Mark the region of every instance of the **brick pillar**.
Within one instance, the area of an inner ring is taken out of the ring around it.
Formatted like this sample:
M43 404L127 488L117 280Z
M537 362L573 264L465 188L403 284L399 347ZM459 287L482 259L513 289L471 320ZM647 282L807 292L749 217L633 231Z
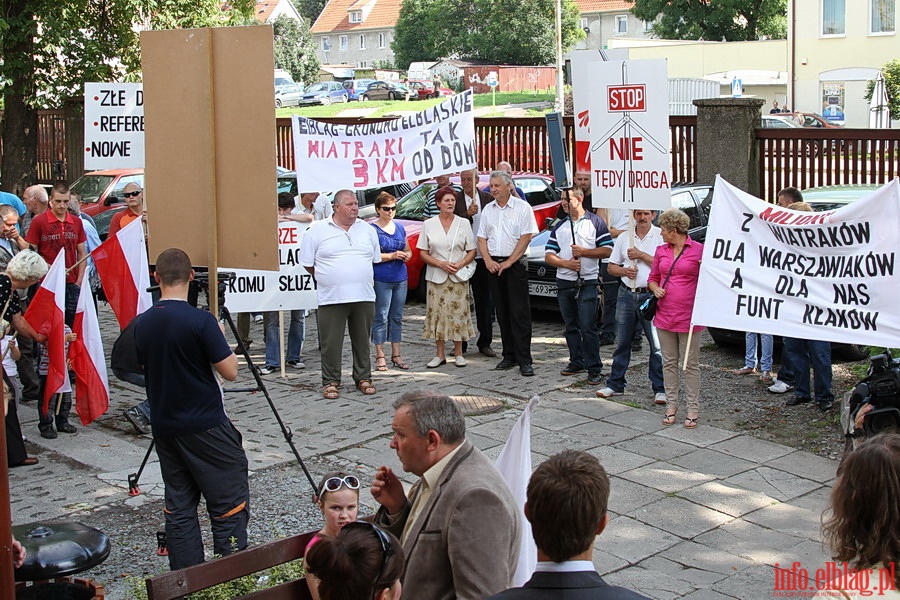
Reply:
M757 197L761 194L759 175L759 150L754 131L761 124L761 109L766 101L756 98L714 98L693 100L697 108L697 181L705 183L713 183L717 173L731 184Z

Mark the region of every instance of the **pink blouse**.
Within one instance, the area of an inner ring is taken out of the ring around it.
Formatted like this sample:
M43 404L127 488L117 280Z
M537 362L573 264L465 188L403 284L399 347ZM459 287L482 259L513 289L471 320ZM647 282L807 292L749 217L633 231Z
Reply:
M654 324L657 328L675 332L688 332L690 327L698 280L700 264L704 245L693 240L688 236L685 241L682 255L675 265L668 282L665 286L666 294L658 303ZM662 286L675 258L672 245L662 244L656 249L648 281ZM693 332L701 331L703 326L694 326Z

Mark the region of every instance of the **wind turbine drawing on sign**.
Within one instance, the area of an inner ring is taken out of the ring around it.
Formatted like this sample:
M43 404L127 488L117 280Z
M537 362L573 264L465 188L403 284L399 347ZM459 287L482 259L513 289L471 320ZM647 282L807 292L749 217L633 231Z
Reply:
M622 75L622 85L608 87L608 101L613 90L621 90L623 94L619 100L626 99L628 90L636 90L640 89L643 93L639 102L629 102L616 109L608 108L609 112L622 112L622 118L609 129L591 148L591 152L596 152L608 143L611 143L611 148L618 148L618 153L622 158L623 182L622 188L623 202L628 201L626 188L631 194L630 202L634 203L634 186L626 186L626 181L631 180L624 177L625 173L631 174L634 169L633 161L634 157L633 147L628 144L632 137L633 131L640 133L647 142L663 154L668 154L668 149L645 130L637 121L633 120L631 113L635 111L642 112L646 111L646 87L642 83L632 87L628 82L627 65L624 60L621 67ZM617 146L612 139L618 132L622 132L621 145Z

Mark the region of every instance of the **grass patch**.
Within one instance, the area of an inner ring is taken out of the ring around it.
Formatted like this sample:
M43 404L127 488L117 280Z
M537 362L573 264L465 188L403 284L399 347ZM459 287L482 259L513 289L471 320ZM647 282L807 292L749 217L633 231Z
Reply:
M850 372L858 379L862 379L867 376L870 363L868 360L863 360L850 365ZM886 349L883 347L874 347L870 347L870 356L873 356L884 353ZM894 359L900 357L900 349L892 349L891 354Z
M618 403L633 408L639 409L643 407L638 402L627 400L614 400Z

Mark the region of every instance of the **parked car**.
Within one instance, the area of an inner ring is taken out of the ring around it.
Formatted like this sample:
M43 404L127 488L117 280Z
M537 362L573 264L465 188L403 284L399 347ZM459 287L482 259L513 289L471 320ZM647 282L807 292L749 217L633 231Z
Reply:
M841 185L811 188L802 191L804 202L809 204L817 212L836 210L870 193L880 186L874 185ZM867 345L859 344L849 344L832 342L832 353L846 360L857 361L867 359L871 351ZM745 342L745 333L739 331L710 327L709 332L716 344L720 346L743 346ZM776 346L781 347L781 336L775 336Z
M362 93L365 92L371 82L376 81L372 79L351 79L343 81L342 85L348 92L348 97L350 101L359 101Z
M94 223L99 235L101 241L105 241L108 237L108 233L111 221L114 216L123 210L127 209L127 205L123 204L112 207L110 210L99 213L93 217Z
M404 225L413 257L407 262L408 274L408 288L418 300L424 300L426 288L424 282L424 264L421 260L416 245L424 217L424 213L428 195L438 185L432 180L420 184L407 194L398 200L396 218ZM525 173L512 176L513 182L526 194L526 199L532 207L539 230L543 230L560 206L559 193L554 186L553 179L545 175ZM484 174L479 177L478 187L483 188L489 184L489 175ZM459 185L459 176L452 176L450 181Z
M761 122L761 127L766 128L802 128L800 124L789 118L787 114L781 115L769 114L771 115L762 115Z
M417 95L417 99L427 99L436 98L439 96L446 97L454 95L454 91L448 88L441 87L435 92L433 81L415 80L410 80L408 83L408 87Z
M545 247L550 235L551 228L549 227L533 238L529 246L527 255L528 265L529 295L532 306L543 309L558 310L556 286L556 268L545 263ZM691 238L701 242L705 241L707 227L712 198L712 186L691 184L683 185L676 184L671 191L671 205L685 212L691 220L689 232Z
M79 194L82 212L93 217L118 205L124 206L123 188L129 183L136 183L143 188L144 184L144 169L116 169L87 172L70 186L70 191Z
M292 84L283 85L275 89L275 107L278 108L292 106L298 106L304 91L303 85L294 83Z
M397 198L401 197L409 193L414 187L409 183L401 183L359 190L355 191L359 204L359 218L366 219L376 216L374 205L375 200L381 191L386 191ZM294 171L278 172L277 181L277 191L280 193L286 191L297 197L298 193L297 177ZM330 199L335 190L320 192Z
M821 115L816 113L804 112L794 112L790 113L783 113L779 116L790 120L802 127L825 128L843 128L843 126L827 119Z
M361 96L361 101L378 100L401 100L406 99L409 95L411 98L411 93L409 89L399 82L381 81L373 81Z
M340 82L334 81L314 83L306 88L300 97L298 103L299 106L316 104L327 105L334 103L344 103L349 101L349 92L344 88Z

